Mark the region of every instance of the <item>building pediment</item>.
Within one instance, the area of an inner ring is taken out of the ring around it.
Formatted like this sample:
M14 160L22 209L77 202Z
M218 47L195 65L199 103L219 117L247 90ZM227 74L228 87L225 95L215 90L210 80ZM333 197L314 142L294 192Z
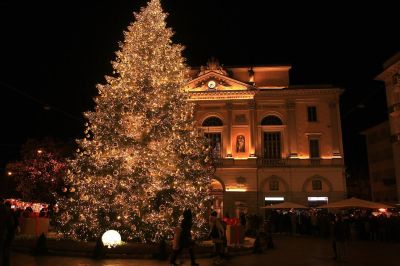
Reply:
M208 61L206 66L202 66L192 80L189 81L185 87L185 91L192 93L200 92L209 93L228 92L255 90L256 88L249 83L246 83L233 78L228 75L228 71L223 67L219 64L218 59L212 58Z
M255 90L256 88L250 84L247 84L224 75L215 71L211 70L203 74L188 82L185 87L185 91L190 92L205 92L209 93L213 92L234 91L242 91Z

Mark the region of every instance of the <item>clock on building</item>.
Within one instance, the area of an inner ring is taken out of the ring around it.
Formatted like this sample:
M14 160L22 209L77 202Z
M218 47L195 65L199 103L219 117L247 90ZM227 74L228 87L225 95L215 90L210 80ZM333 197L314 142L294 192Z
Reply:
M213 80L208 81L208 85L207 83L208 87L208 88L213 89L216 87L216 82Z

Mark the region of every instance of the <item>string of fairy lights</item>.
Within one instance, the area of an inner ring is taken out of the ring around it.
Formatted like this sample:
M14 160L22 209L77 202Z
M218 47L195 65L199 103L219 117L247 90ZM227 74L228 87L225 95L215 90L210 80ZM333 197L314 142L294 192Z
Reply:
M207 229L206 204L210 200L209 191L213 170L208 158L205 138L196 130L193 111L194 106L186 100L186 94L181 90L186 81L188 71L181 53L184 47L171 43L172 30L166 27L166 15L162 10L159 0L153 0L135 16L135 20L124 33L125 39L116 55L116 60L112 62L115 74L106 77L107 85L97 85L99 95L95 98L96 110L84 113L87 120L84 139L78 140L79 148L75 159L70 161L66 182L75 191L67 197L60 197L58 203L60 209L58 223L59 230L67 237L83 240L98 238L106 231L112 229L117 230L125 240L148 241L158 241L171 235L173 229L178 223L184 209L190 208L194 214L194 234L198 236Z

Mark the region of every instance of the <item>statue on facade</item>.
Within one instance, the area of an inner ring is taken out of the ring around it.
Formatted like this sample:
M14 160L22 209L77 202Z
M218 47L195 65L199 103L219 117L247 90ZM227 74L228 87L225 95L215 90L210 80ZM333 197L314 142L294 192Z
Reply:
M205 74L208 72L213 71L226 76L228 75L227 71L222 67L217 59L213 57L212 57L208 60L207 65L208 66L201 66L200 69L198 76L200 76Z
M236 152L245 152L245 137L243 135L239 135L237 136L236 147Z

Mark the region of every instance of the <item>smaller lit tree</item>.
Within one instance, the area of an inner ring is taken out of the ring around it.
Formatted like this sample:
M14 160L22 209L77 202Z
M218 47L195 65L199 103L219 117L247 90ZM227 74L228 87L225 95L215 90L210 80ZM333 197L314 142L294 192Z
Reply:
M54 203L54 193L62 190L61 189L63 184L63 176L65 172L66 163L65 162L65 151L51 139L46 139L42 141L29 140L24 144L21 150L21 160L8 163L6 167L6 174L15 186L15 191L23 200L32 201L41 201L43 202Z

